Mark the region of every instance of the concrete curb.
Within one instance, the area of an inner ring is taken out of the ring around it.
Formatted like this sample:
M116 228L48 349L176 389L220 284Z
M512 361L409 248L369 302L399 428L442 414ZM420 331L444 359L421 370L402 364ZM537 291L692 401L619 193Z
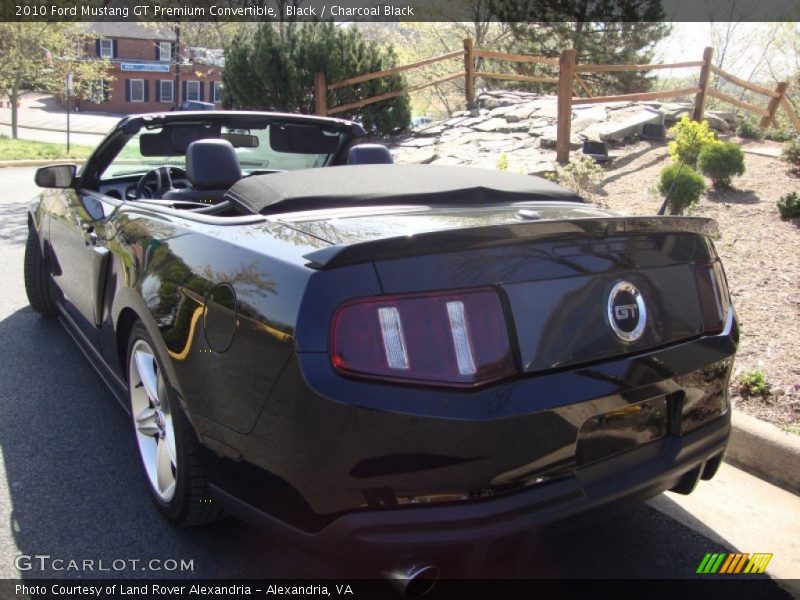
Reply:
M87 159L75 159L65 158L63 159L32 159L12 160L0 161L0 168L15 167L22 167L43 166L53 164L74 163L72 164L82 165Z
M725 459L726 461L778 486L796 494L800 494L800 437L783 431L772 425L735 410L732 415L732 431Z

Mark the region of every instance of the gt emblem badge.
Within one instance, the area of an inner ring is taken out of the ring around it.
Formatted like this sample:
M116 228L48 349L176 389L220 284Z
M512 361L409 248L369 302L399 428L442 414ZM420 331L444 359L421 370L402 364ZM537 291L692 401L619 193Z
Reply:
M645 304L641 294L635 286L627 282L621 281L614 285L608 297L607 306L607 317L609 324L616 335L624 342L634 342L642 336L645 328L647 317Z

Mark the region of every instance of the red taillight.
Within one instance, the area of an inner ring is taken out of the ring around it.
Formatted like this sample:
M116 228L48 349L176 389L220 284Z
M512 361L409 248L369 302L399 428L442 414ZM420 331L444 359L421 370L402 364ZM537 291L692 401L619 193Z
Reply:
M709 333L716 333L722 331L727 320L731 302L726 280L721 264L717 261L711 265L705 266L698 266L695 271L702 317L705 331Z
M356 375L401 381L445 385L473 386L502 378L516 371L502 306L498 296L493 290L482 289L454 292L374 297L349 302L338 309L334 317L331 348L333 364L339 370Z

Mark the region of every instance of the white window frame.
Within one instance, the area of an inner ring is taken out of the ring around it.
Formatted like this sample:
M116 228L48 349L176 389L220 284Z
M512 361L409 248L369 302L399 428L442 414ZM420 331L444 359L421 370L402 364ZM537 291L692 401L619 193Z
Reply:
M144 95L145 97L144 91L145 79L130 79L130 103L143 103L145 100ZM134 96L134 84L138 82L141 83L141 98L137 100Z
M193 101L197 102L201 101L200 94L200 80L194 80L192 81L186 81L186 98L183 99L186 101ZM196 97L192 98L191 92L192 84L196 84Z
M221 103L221 96L220 91L222 87L222 82L213 82L212 88L213 90L213 95L212 102L217 103Z
M174 103L174 81L170 80L158 80L159 90L159 97L161 103ZM165 100L164 89L164 84L169 84L169 89L170 91L169 98Z
M100 39L100 58L113 58L113 40L109 39Z
M163 62L170 62L172 54L172 42L159 42L159 60ZM164 50L166 45L166 51Z

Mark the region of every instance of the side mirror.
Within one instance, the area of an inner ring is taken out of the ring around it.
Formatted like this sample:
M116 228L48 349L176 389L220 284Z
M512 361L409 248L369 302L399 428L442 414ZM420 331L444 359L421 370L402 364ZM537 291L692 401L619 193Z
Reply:
M72 187L77 168L76 164L58 164L38 168L35 174L34 180L37 186L44 188L68 188Z

